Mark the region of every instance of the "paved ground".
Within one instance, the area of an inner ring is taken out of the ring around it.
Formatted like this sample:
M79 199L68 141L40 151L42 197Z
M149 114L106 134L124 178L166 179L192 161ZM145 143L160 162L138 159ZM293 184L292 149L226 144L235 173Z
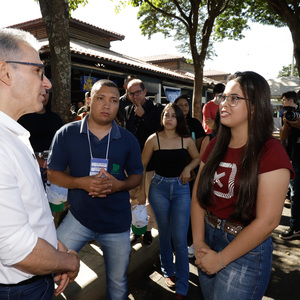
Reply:
M284 209L281 222L272 235L274 244L273 261L273 269L269 285L264 297L263 300L271 299L278 300L300 300L300 240L284 241L279 238L279 234L288 227L289 223L290 210L285 208ZM157 259L156 263L148 267L139 279L136 278L129 282L129 290L130 294L128 299L135 300L145 300L149 299L164 300L171 300L174 296L174 292L165 285L164 280L161 274L159 260ZM202 294L198 284L197 271L193 262L193 258L190 261L190 279L189 292L187 298L189 300L197 299L202 300Z
M285 208L283 212L281 223L272 234L274 243L273 268L270 283L263 300L300 300L300 240L284 241L279 238L279 233L287 228L289 224L290 209ZM174 292L166 286L162 276L158 257L159 249L157 231L153 230L155 236L152 246L148 248L142 245L140 240L133 246L130 259L130 263L128 271L128 286L129 294L128 299L133 300L171 300L174 296ZM68 286L64 294L58 297L54 297L54 300L105 300L105 278L104 265L101 248L95 243L90 243L80 251L81 265L80 273L75 282ZM190 282L187 300L203 300L199 286L196 267L190 259Z

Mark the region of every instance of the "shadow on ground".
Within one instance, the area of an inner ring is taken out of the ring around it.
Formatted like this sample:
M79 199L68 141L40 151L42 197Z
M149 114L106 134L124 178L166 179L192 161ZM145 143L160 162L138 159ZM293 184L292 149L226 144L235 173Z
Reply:
M288 240L282 240L278 235L289 227L289 216L290 210L285 208L280 224L274 231L272 235L274 246L272 271L269 285L265 295L266 297L277 300L300 300L300 239Z
M280 224L274 231L272 235L274 246L272 270L270 281L263 300L300 300L300 239L290 240L282 240L278 235L289 227L289 223L290 209L284 208ZM142 275L137 278L131 277L128 284L129 288L129 295L128 299L133 300L169 300L174 299L174 291L170 290L165 284L160 267L159 258L155 263L145 269ZM204 300L199 285L196 268L194 264L194 259L190 259L190 277L189 292L187 296L187 300Z
M159 300L173 300L174 298L175 291L166 286L165 281L160 268L160 263L158 258L157 261L150 269L146 270L144 274L140 278L140 279L134 282L134 278L129 279L128 285L129 287L129 295L128 299L133 300L146 300L150 299ZM190 268L189 291L186 299L191 299L204 300L199 284L196 268L194 264L194 259L190 259Z

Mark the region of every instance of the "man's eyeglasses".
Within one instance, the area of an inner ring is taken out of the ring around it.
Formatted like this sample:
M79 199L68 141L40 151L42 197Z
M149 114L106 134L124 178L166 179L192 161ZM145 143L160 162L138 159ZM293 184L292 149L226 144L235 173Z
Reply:
M41 81L43 81L44 75L44 68L45 68L44 64L32 63L28 62L12 61L6 61L6 63L20 64L30 66L35 66L41 68L42 72L41 73Z
M246 98L234 95L230 95L226 96L222 94L219 94L217 97L218 104L220 104L226 101L227 100L228 105L231 107L235 107L240 99L243 100L251 100Z
M143 90L141 89L142 90L138 90L134 92L129 92L128 95L131 99L132 98L136 95L136 96L140 96Z

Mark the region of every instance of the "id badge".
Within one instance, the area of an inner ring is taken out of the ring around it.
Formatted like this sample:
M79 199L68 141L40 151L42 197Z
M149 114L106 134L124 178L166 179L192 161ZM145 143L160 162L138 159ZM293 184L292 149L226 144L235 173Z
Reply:
M91 158L90 173L89 175L91 176L99 174L99 173L102 167L106 171L107 171L108 165L108 159L93 158L92 160Z

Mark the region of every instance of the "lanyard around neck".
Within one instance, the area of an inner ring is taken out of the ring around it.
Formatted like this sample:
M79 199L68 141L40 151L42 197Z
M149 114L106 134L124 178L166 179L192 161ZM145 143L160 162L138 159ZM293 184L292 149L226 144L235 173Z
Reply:
M92 150L90 140L89 131L88 122L87 124L87 134L89 146L90 153L91 159L93 159ZM111 127L108 135L108 140L107 144L106 155L105 159L107 160L108 158L108 154L110 143L111 128L112 129Z

